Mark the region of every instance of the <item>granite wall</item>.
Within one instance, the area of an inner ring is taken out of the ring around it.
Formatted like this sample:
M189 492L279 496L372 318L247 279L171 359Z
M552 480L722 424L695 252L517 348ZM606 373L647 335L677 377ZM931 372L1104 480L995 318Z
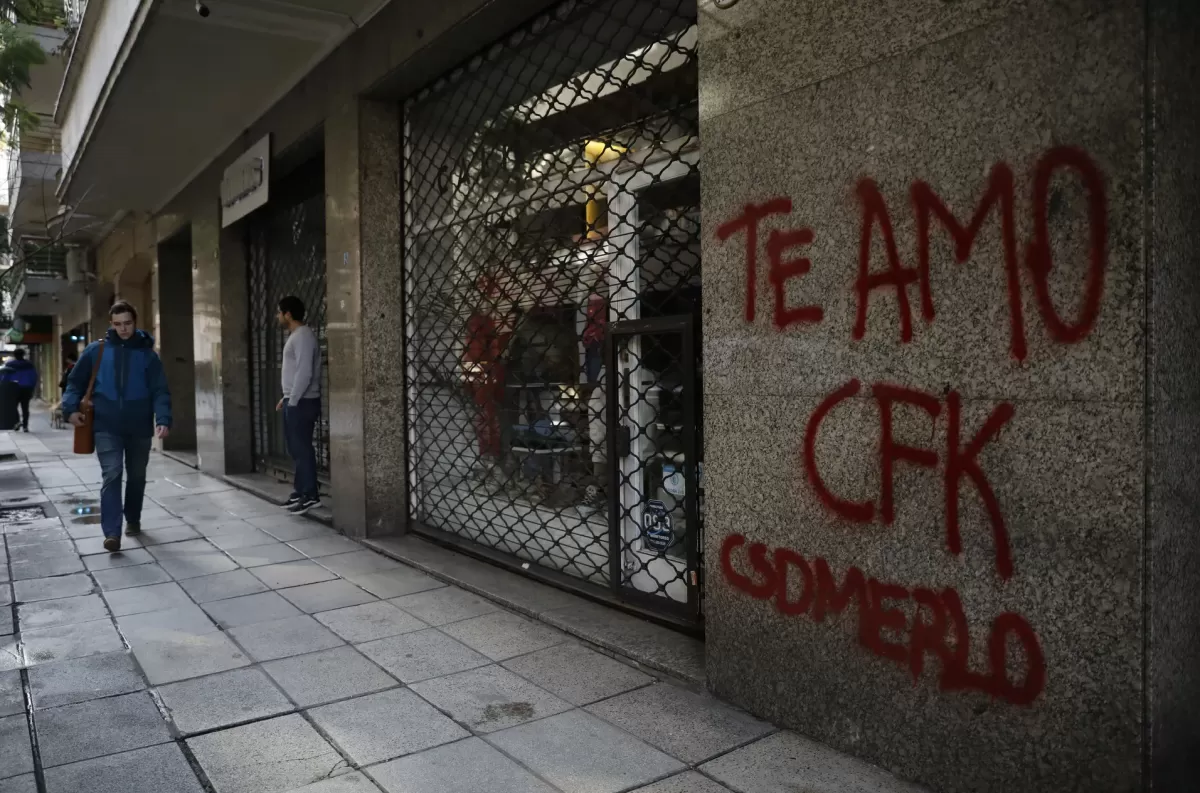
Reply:
M1146 6L1133 0L907 2L744 0L727 11L701 6L707 499L706 607L709 680L714 692L771 719L941 791L1064 792L1145 789L1147 548L1147 337Z
M190 229L185 229L183 234L157 246L157 303L159 307L159 348L172 397L173 425L171 435L162 443L165 450L195 451L196 447L196 377L193 312L192 269L193 264Z

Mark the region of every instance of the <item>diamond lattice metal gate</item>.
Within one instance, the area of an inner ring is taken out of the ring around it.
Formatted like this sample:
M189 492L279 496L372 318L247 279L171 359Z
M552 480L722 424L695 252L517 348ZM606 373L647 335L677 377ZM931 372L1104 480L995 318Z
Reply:
M317 158L271 186L270 202L251 216L247 228L251 338L250 353L254 446L257 471L278 475L289 475L293 469L286 445L281 414L275 410L281 396L280 369L287 332L277 323L279 299L292 294L303 300L307 310L306 322L318 337L323 361L327 364L325 321L326 275L325 204L322 159ZM316 446L319 477L327 484L329 467L328 365L322 369L322 417L317 429Z
M596 0L564 3L486 50L415 97L405 105L405 253L411 513L418 530L467 540L597 586L665 614L693 622L700 619L702 494L697 327L700 315L699 181L695 2L672 0Z

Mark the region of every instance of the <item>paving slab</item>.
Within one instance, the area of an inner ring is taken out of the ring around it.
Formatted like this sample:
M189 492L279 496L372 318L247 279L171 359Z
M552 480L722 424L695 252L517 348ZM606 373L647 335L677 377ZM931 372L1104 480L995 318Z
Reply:
M227 552L234 550L258 546L279 544L278 540L265 532L247 524L243 526L230 527L223 531L210 537L209 541L218 548Z
M443 676L487 665L489 659L457 641L435 629L426 629L357 645L361 651L391 674L407 684Z
M402 567L398 569L374 573L348 576L347 579L379 598L392 598L445 587L445 583L412 568Z
M286 515L249 518L247 522L252 525L265 531L280 541L289 542L297 540L321 536L328 534L328 529L312 521L304 519L299 519Z
M13 585L8 583L0 584L0 606L12 605L13 601ZM67 595L62 596L68 596L76 594L84 594L86 593L72 592ZM0 567L6 566L6 562L0 562Z
M180 584L197 603L205 603L268 591L268 587L247 571L239 569L207 576L183 580Z
M351 772L329 779L289 791L288 793L380 793L380 789L361 772Z
M13 585L16 600L23 603L79 596L90 594L97 588L90 575L84 574L76 574L48 578L19 581Z
M21 636L25 661L30 665L121 651L126 648L111 620L106 619L92 622L34 630L23 631Z
M52 558L20 562L11 559L9 567L13 581L18 581L59 576L82 572L86 569L83 560L72 551L69 556L60 556Z
M384 690L398 685L397 681L353 648L344 646L328 650L287 658L263 664L264 670L273 678L292 700L302 707L310 707Z
M293 710L294 706L261 669L250 667L158 687L157 691L178 729L185 735L222 728L284 714Z
M497 612L501 610L497 604L472 592L451 586L443 587L391 599L391 603L431 625L439 626Z
M339 753L301 716L293 714L188 739L187 744L218 793L283 793L324 780L345 767L345 762Z
M654 784L638 789L632 793L731 793L730 789L694 771L689 771L671 777Z
M555 629L510 612L499 612L443 626L440 630L496 661L501 661L568 641L568 636Z
M25 712L25 703L23 686L19 669L14 669L0 672L0 717L8 716Z
M80 596L21 604L18 609L22 630L28 630L88 622L100 619L105 619L110 615L102 598L97 594Z
M11 639L11 636L4 639L0 639L0 671L17 670L27 665L23 654L16 641Z
M45 773L46 793L150 793L205 793L178 744L168 743L48 769Z
M409 690L395 689L313 709L308 713L314 722L340 746L355 763L366 766L468 737L469 733Z
M355 644L394 636L427 628L425 623L387 602L376 601L366 604L317 613L314 617L347 641Z
M182 580L211 575L238 569L238 565L224 553L214 548L205 541L200 540L151 546L150 551L158 559L158 564L176 580ZM200 544L207 547L201 549ZM179 547L181 551L173 551Z
M335 579L336 575L313 561L305 560L254 568L251 572L265 584L272 589L278 589L305 585Z
M7 543L11 557L15 560L26 558L43 558L71 552L68 544L72 539L66 529L58 526L7 533ZM52 547L40 547L50 545Z
M242 547L226 551L232 559L244 568L248 569L304 560L305 556L290 546L267 537L268 544L261 544L248 547Z
M288 544L307 557L316 558L359 551L363 548L359 544L344 536L330 533L326 536L320 536L292 541Z
M21 776L0 780L0 793L38 793L36 779L33 774L27 774Z
M130 642L167 641L186 636L201 635L220 630L202 609L194 604L189 603L183 606L165 610L130 615L117 618L117 624L120 631Z
M569 642L508 660L503 663L504 667L573 704L583 706L655 682L653 678L627 664L573 642Z
M321 557L317 560L322 566L344 578L351 578L356 575L364 575L393 570L401 569L402 565L392 559L370 550L359 550L354 552Z
M581 710L574 710L498 732L487 737L488 741L561 789L579 793L613 793L649 783L684 769L683 764L611 725Z
M137 566L98 571L91 574L103 591L110 591L169 582L173 579L163 568L156 564L146 564Z
M34 772L34 766L27 719L24 714L0 718L0 778L13 777Z
M267 661L331 648L343 644L342 640L307 614L286 619L254 624L231 629L229 633L256 661Z
M128 616L155 611L169 610L190 606L193 602L178 584L171 582L142 587L137 587L105 592L104 597L111 612L117 617Z
M124 548L119 552L84 557L83 561L89 570L96 571L140 565L154 562L154 558L144 548Z
M140 538L143 547L167 544L200 538L199 533L185 524L179 523L157 528L150 528L143 525L143 533Z
M547 784L479 738L470 738L369 768L370 773L387 793L463 793L467 791L486 791L490 793L556 793L556 789Z
M699 768L707 775L736 790L767 791L810 790L882 793L924 793L924 789L897 779L885 771L790 732L779 732L711 761Z
M708 696L701 695L667 683L660 683L617 696L588 707L588 711L622 728L671 755L691 764L697 764L775 731L773 726Z
M47 768L167 742L172 740L166 725L148 693L138 692L130 694L39 711L35 715L42 765Z
M275 621L301 615L301 611L274 591L265 592L206 603L202 608L222 627L228 629L258 623Z
M34 708L41 710L139 691L145 688L145 683L129 652L121 651L37 665L29 669L29 682Z
M281 590L280 594L297 607L307 613L321 612L373 602L376 597L345 580L336 579L328 581Z
M215 632L202 635L183 636L168 640L130 642L132 650L150 682L155 685L199 677L250 665L252 660L223 633Z
M570 710L572 705L501 667L493 665L414 684L411 689L442 711L477 733L489 733Z
M105 538L101 535L74 540L77 553L82 556L86 556L111 553L103 547ZM143 546L142 537L122 536L122 554L126 553L132 550Z

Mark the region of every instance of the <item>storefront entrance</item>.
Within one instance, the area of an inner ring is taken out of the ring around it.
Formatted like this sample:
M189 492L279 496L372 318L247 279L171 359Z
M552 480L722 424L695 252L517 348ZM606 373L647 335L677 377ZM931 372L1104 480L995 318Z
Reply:
M281 396L280 367L287 333L277 322L279 299L292 294L304 301L308 313L306 320L320 342L323 361L327 361L325 325L326 261L324 174L323 157L317 156L271 185L269 203L249 216L247 228L250 310L250 355L255 464L258 472L289 477L293 466L287 451L281 415L275 408ZM327 485L329 472L328 365L324 365L322 388L323 411L316 438L319 475Z
M560 573L662 614L694 624L701 620L703 498L699 339L701 296L695 4L663 0L598 0L565 3L478 55L405 105L405 258L409 392L411 516L418 531L463 538L506 554L516 564Z

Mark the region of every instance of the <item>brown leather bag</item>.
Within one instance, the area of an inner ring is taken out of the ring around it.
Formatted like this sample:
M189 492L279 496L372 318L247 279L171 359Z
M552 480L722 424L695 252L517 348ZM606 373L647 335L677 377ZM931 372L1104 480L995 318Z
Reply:
M84 423L80 426L76 426L74 432L74 454L91 454L95 452L94 414L93 397L97 375L102 361L106 342L100 341L95 363L92 369L89 384L86 392L80 403L79 411L84 417Z

